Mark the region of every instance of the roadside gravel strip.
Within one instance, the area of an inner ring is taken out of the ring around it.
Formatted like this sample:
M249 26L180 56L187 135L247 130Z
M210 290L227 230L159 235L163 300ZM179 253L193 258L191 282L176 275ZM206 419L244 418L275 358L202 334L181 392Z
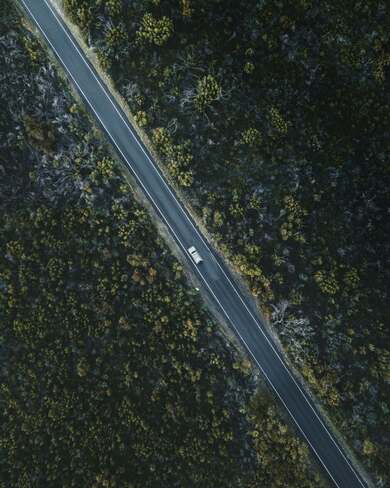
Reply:
M164 178L122 111L108 91L100 77L90 65L72 35L46 0L19 0L42 34L117 151L179 246L182 250L188 265L193 267L206 291L224 315L252 358L264 375L334 484L340 488L360 488L368 486L356 470L321 418L315 407L298 383L274 345L249 299L242 295L224 263L218 258ZM195 264L188 252L189 246L195 246L204 260L199 265Z

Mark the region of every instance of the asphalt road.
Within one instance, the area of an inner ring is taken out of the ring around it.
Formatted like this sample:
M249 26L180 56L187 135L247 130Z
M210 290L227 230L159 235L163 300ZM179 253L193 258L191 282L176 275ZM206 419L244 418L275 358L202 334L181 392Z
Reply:
M20 0L52 49L129 169L183 251L189 262L196 270L201 282L229 322L253 359L257 364L331 479L340 488L361 488L367 486L352 465L330 432L307 396L296 381L270 339L252 302L242 296L224 264L215 255L211 246L202 235L160 173L146 149L135 134L125 116L107 91L102 81L89 64L72 36L46 0ZM196 267L187 253L187 249L194 244L205 261Z

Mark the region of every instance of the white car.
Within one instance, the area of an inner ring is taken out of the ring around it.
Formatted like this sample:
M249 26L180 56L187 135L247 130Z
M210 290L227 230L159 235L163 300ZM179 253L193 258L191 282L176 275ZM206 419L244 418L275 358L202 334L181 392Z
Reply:
M188 250L189 253L192 258L197 265L204 261L203 260L199 253L194 246L191 246Z

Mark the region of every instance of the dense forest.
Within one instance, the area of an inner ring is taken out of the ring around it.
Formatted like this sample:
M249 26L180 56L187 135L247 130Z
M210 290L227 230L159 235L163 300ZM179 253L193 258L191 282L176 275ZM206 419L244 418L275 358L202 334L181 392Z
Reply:
M289 356L359 456L375 476L379 486L389 486L390 433L389 228L390 176L389 165L390 131L390 6L386 1L252 0L109 0L63 0L68 17L79 26L86 42L95 48L102 68L108 71L140 127L146 131L169 177L195 210L233 266L240 272L278 333Z
M232 488L283 487L308 488L325 486L305 444L287 424L271 395L257 379L249 363L224 339L193 288L188 285L181 265L171 254L144 208L137 202L104 141L59 74L34 33L22 25L20 17L7 0L0 0L0 323L0 488L108 488L227 487Z

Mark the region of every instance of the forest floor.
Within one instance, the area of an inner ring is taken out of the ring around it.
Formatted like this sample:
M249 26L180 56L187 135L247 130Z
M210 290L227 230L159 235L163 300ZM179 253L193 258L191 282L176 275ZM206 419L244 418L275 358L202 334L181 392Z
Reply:
M390 363L388 313L388 174L386 159L389 150L388 123L390 55L386 38L390 21L385 6L372 2L361 10L330 2L302 1L293 6L286 2L226 1L227 9L218 1L158 1L133 4L115 0L103 7L99 2L80 2L75 10L71 0L64 0L68 15L82 30L82 37L91 47L103 73L110 73L111 87L122 95L121 104L134 115L133 120L145 132L144 141L156 156L163 170L208 236L247 284L295 368L300 372L339 429L381 487L388 484L390 384Z
M257 486L310 488L326 485L306 447L288 424L259 377L254 374L249 363L243 361L234 344L228 343L186 278L184 270L157 232L156 226L129 186L118 161L45 48L32 30L26 28L8 0L0 0L0 105L0 315L0 487L89 487L160 488L168 486L251 488Z

